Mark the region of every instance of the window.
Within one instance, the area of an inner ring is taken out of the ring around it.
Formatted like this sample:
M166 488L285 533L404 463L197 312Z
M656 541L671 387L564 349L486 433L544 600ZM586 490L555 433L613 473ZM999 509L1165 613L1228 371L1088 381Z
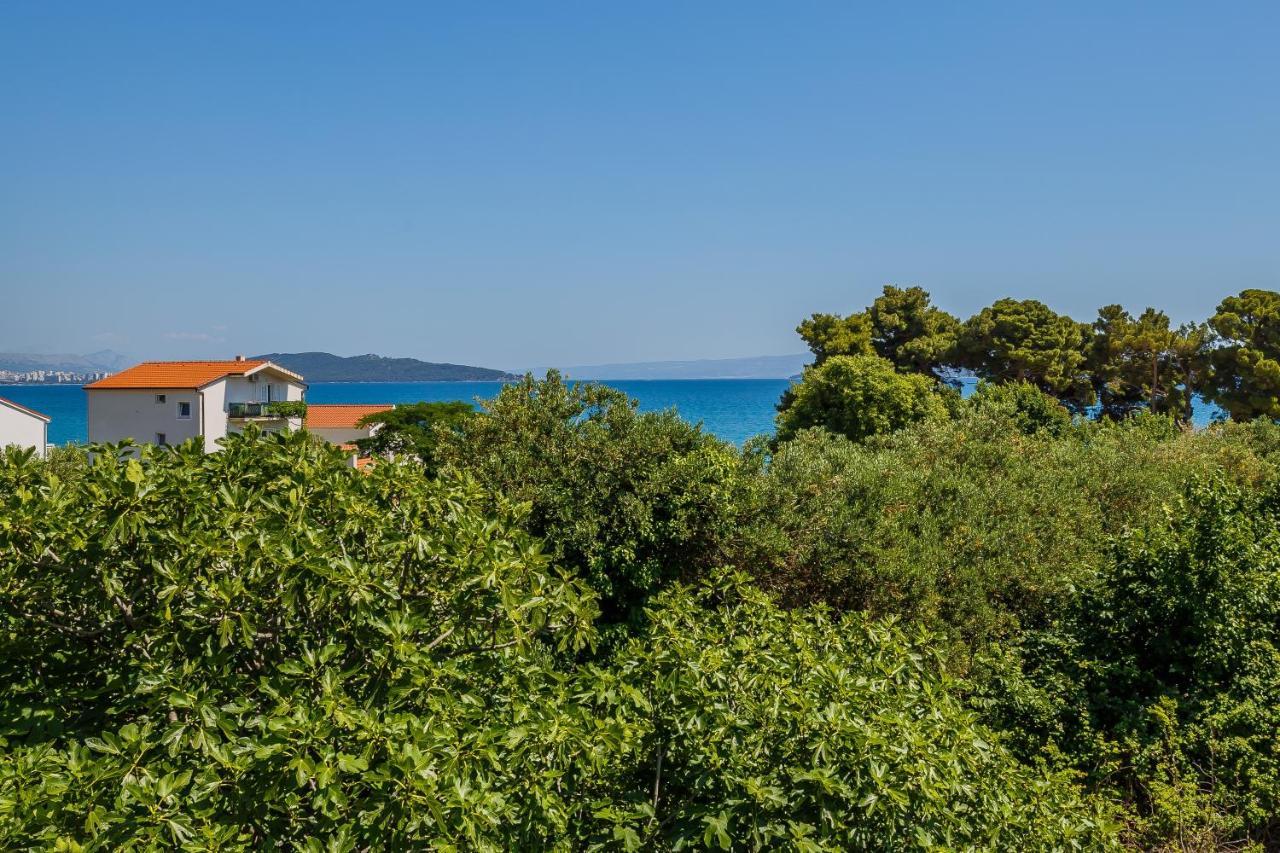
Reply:
M191 419L191 403L186 401L180 401L177 405L177 415L178 419Z
M168 396L164 394L155 394L155 404L164 404Z
M155 436L156 440L155 443L160 446L168 446L166 433L157 432Z

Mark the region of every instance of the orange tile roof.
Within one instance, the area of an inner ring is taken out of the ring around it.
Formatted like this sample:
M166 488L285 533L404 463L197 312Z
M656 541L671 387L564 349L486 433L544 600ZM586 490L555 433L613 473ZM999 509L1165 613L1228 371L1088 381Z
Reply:
M6 398L0 397L0 404L4 404L39 418L46 422L51 422L51 417L42 413L24 406Z
M308 404L304 425L309 429L340 428L355 428L359 420L365 416L391 410L395 407L390 404Z
M144 362L84 386L87 390L110 389L138 389L157 388L196 389L227 376L243 375L270 362L261 360L221 360L209 361Z

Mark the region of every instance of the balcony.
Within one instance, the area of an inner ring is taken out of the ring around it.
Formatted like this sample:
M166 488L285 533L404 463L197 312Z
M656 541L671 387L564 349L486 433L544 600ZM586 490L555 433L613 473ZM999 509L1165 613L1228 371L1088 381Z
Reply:
M269 419L300 418L305 415L305 403L298 401L279 401L275 402L228 402L228 418L238 420Z

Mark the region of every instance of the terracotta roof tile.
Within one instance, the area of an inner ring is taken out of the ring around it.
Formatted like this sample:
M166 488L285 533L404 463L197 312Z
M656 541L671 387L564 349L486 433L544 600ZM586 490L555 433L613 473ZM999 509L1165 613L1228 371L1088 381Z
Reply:
M223 377L243 375L270 363L262 360L221 360L209 361L144 362L85 386L87 390L110 389L137 389L156 388L197 389Z
M304 425L309 429L355 428L360 419L369 415L391 410L395 407L390 404L308 404Z

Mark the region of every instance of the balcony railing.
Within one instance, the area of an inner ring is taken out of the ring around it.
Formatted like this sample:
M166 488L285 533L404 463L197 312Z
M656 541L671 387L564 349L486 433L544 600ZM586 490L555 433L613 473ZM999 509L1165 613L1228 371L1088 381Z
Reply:
M301 417L305 415L305 403L298 401L278 401L276 402L234 402L228 403L228 417L235 419L272 418L282 418Z

